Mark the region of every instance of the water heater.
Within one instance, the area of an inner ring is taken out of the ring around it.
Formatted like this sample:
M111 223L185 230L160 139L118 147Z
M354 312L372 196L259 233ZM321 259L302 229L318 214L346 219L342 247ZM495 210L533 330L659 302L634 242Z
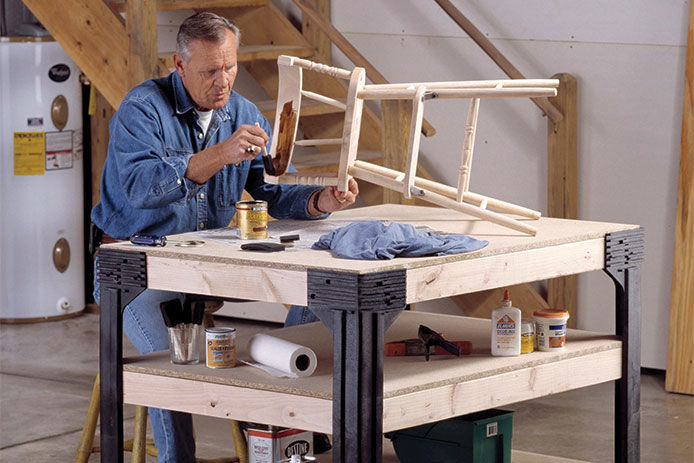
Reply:
M85 307L83 207L83 157L80 71L58 43L49 38L24 38L0 37L0 230L0 319L5 322L49 319L79 312Z

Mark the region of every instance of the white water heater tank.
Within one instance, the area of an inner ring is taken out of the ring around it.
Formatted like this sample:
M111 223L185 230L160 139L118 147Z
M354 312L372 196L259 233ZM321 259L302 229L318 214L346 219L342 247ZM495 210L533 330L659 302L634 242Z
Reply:
M85 305L83 207L83 171L82 122L80 71L57 42L49 38L16 38L0 37L0 220L0 319L5 322L39 320L63 316L83 310Z

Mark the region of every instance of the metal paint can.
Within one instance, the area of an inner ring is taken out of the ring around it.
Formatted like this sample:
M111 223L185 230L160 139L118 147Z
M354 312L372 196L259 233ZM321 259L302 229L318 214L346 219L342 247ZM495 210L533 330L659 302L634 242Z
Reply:
M249 201L240 201L235 204L238 216L237 224L240 231L240 237L243 239L260 239L267 238L268 208L266 201L259 201L251 200Z
M206 328L206 366L212 368L228 368L236 366L236 328L221 327L219 328Z

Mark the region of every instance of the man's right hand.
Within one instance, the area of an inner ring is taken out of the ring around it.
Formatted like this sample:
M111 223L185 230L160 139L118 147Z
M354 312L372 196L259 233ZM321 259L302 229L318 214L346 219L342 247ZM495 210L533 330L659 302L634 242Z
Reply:
M243 125L224 141L200 152L191 157L186 171L185 177L198 184L204 183L227 164L238 164L243 161L254 159L257 154L262 151L262 147L268 143L269 138L265 131L258 125Z
M242 125L239 129L232 134L232 136L218 145L223 154L226 164L238 164L243 161L254 159L256 155L262 151L262 147L268 145L269 137L263 129L258 125Z

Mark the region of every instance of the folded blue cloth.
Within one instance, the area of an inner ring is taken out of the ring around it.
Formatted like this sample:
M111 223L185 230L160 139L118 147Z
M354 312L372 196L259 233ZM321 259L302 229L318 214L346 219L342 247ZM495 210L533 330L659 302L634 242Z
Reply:
M397 256L404 257L415 257L452 254L474 251L487 245L488 241L480 240L461 234L440 235L420 230L409 224L395 223L385 224L379 221L369 221L367 222L356 222L340 228L322 236L312 247L313 249L330 250L340 257L365 260L391 259Z

